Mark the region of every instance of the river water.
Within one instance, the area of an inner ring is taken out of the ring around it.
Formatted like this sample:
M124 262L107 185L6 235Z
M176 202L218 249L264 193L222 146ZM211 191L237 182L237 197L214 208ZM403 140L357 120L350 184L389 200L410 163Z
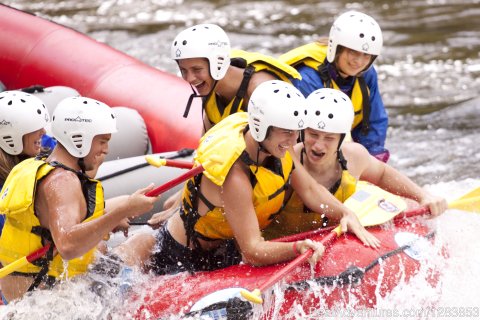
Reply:
M386 144L392 154L390 163L419 184L449 199L454 199L464 192L480 185L480 129L480 13L480 0L347 1L343 0L327 1L294 0L286 1L257 1L143 0L33 1L17 0L3 2L76 29L162 70L177 73L176 65L169 57L170 44L175 35L187 26L207 22L220 24L229 34L233 47L277 56L289 49L327 35L335 16L349 9L354 9L370 14L379 22L384 34L384 50L375 63L379 76L381 94L390 116L390 125ZM450 273L445 278L442 292L437 294L440 305L464 307L480 304L471 298L480 296L480 264L477 257L480 249L477 233L480 222L478 216L454 211L450 211L435 222L440 236L439 243L455 249L445 267ZM394 295L382 303L388 307L406 307L405 294L417 295L424 290L423 302L431 293L419 284L415 287L404 286L402 294ZM63 318L70 318L69 308L63 308Z

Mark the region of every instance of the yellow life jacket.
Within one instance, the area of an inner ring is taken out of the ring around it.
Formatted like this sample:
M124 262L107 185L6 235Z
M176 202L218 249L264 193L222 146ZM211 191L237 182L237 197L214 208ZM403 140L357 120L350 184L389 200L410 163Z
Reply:
M300 75L296 69L270 56L264 55L260 53L254 53L235 49L230 52L231 60L231 65L244 69L244 76L242 81L234 98L226 104L220 101L214 91L204 100L204 106L206 114L210 122L214 125L230 115L240 111L247 111L247 105L244 105L243 100L247 92L248 86L251 78L254 73L263 71L271 74L280 80L290 82L290 78L301 79Z
M297 193L293 191L285 206L263 233L265 239L272 239L280 237L312 230L328 226L328 220L322 213L314 212L305 206L303 201ZM330 191L339 201L344 202L356 191L357 180L344 168L343 168L341 177Z
M323 69L327 51L327 46L317 42L313 42L294 49L280 56L279 60L291 66L296 67L303 64L319 72L325 88L332 88L340 90L338 84L331 78L326 69ZM364 78L361 76L356 78L350 98L351 98L355 114L354 121L352 125L352 129L358 126L365 119L363 128L368 131L368 122L370 111L369 89L365 83Z
M45 177L57 167L65 167L58 163L49 164L44 161L32 158L24 161L15 166L8 177L1 192L0 205L0 212L6 215L5 225L0 240L0 260L3 265L7 265L18 259L28 255L44 246L51 237L48 230L40 226L40 222L35 213L35 201L36 187L39 181ZM88 266L93 260L95 252L95 247L81 257L66 261L58 254L49 262L47 275L58 278L70 278L86 272ZM84 183L85 196L87 203L87 216L83 222L87 222L97 218L104 213L104 202L103 189L99 181L85 178ZM26 275L34 275L39 273L41 269L35 261L15 271Z
M248 165L250 169L250 179L253 189L252 201L255 209L260 228L265 228L270 222L271 217L280 211L284 204L285 190L289 183L291 173L293 169L293 160L288 152L283 159L272 158L272 165L267 167L257 166L248 156L245 150L245 141L243 135L247 126L247 115L244 111L226 118L207 132L201 140L195 159L197 165L201 164L205 167L204 175L217 185L222 186L233 164L239 159ZM230 239L234 237L233 232L225 217L223 208L212 205L200 192L201 174L186 182L183 192L183 203L181 214L187 233L187 239L199 237L205 240ZM200 216L197 210L199 198L210 209L204 216Z

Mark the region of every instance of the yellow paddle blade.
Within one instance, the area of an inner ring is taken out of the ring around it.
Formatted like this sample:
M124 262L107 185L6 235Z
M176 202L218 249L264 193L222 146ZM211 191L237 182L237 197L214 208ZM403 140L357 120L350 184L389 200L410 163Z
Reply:
M449 203L448 206L451 209L456 209L465 211L476 212L480 212L480 188L477 188L477 189L470 192L458 199Z
M480 187L477 188L467 193L461 197L456 200L449 202L448 207L451 209L456 209L466 211L476 212L480 212Z
M477 187L477 188L467 193L458 199L459 200L464 200L468 198L476 198L480 197L480 187Z
M407 208L407 205L404 199L388 192L372 184L360 180L357 184L356 192L343 203L348 207L348 208L356 213L360 221L363 226L370 226L382 224L390 220Z

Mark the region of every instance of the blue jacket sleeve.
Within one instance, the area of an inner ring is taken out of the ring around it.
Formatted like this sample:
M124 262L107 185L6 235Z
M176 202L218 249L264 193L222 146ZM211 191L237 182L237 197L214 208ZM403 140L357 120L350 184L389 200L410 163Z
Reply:
M308 97L309 94L316 90L324 87L321 79L317 71L311 68L304 65L302 65L297 68L297 70L301 75L303 80L293 79L291 80L293 85L302 92L305 97Z
M370 154L377 155L384 153L388 153L388 151L385 147L385 143L388 124L388 116L379 92L377 74L375 69L372 66L364 75L366 83L370 91L370 100L371 110L369 122L370 124L370 129L366 135L361 134L362 124L359 125L352 130L352 139L366 147Z
M388 116L383 103L378 87L378 82L376 70L372 66L364 75L366 83L370 91L370 102L371 106L370 119L370 129L366 136L361 133L362 125L360 124L352 130L352 136L353 140L363 145L373 155L377 155L386 154L388 160L388 151L385 147L386 134L388 125ZM316 70L301 64L296 70L302 75L302 80L292 79L292 84L303 93L305 97L316 90L324 87L319 74ZM347 92L351 90L351 85L348 85L348 88L343 88Z

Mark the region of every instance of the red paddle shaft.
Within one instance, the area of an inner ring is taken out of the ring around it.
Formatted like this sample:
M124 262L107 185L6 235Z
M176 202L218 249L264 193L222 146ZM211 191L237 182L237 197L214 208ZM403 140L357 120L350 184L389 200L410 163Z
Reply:
M298 256L279 271L276 273L269 279L258 288L262 292L270 287L276 283L283 278L295 268L302 264L312 256L314 252L312 249L310 249ZM338 236L336 232L332 230L326 237L321 240L321 242L325 247L331 244Z
M192 177L204 171L203 165L202 167L201 165L196 167L189 170L180 176L171 180L156 188L146 193L146 196L150 196L153 197L157 196L166 191L187 180Z
M43 247L33 252L27 256L26 255L26 260L31 263L32 262L38 259L46 254L46 253L49 249L51 245L50 243Z
M185 169L192 169L193 164L191 161L173 160L166 159L165 162L165 166L180 168Z

